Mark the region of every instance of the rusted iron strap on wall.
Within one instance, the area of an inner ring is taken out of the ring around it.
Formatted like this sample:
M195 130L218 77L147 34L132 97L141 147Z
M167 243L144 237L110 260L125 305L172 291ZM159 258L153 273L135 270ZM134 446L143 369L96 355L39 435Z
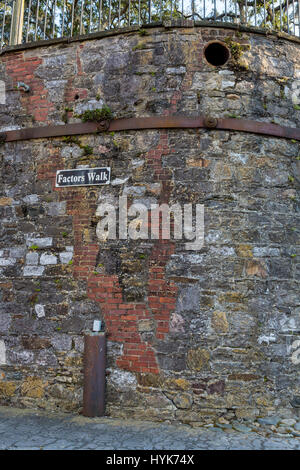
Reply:
M88 332L85 336L84 351L84 376L83 399L83 415L88 417L103 416L105 411L105 380L106 358L106 340L105 333L94 334Z
M300 128L290 128L270 123L233 118L223 118L219 119L208 117L195 117L175 116L157 117L144 117L119 119L110 121L78 123L54 126L47 126L8 131L5 133L0 133L0 142L6 142L42 138L56 137L96 133L106 131L110 132L114 131L152 129L193 128L203 128L245 132L291 139L300 140Z

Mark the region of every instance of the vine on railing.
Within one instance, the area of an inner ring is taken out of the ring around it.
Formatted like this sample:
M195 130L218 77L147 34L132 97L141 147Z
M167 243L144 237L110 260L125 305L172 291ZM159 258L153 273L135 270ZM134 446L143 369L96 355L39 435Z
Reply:
M99 31L138 25L140 26L174 19L189 19L200 22L222 22L246 25L271 30L282 31L295 36L300 36L299 20L300 16L300 0L5 0L0 2L1 47L40 40L46 40L62 37L72 37Z

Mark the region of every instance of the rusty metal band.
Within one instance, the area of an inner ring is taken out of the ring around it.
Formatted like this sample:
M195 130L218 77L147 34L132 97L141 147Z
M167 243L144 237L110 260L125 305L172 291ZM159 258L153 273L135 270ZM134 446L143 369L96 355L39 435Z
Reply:
M0 142L7 142L34 139L66 136L97 133L106 131L110 132L115 131L153 129L169 129L200 128L237 131L290 139L300 140L300 128L292 128L270 123L233 118L217 118L198 116L199 117L169 116L162 117L157 116L153 117L143 117L118 119L110 121L77 123L62 125L27 128L0 133Z
M105 380L106 358L106 340L105 333L93 334L87 334L85 335L84 350L84 375L83 398L83 415L88 417L103 416L105 411Z

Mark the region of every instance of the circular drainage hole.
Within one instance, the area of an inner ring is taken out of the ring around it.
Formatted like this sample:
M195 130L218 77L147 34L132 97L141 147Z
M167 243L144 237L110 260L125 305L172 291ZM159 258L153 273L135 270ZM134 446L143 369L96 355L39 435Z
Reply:
M215 41L217 42L212 42L207 45L204 50L204 55L208 63L214 66L221 66L225 64L228 60L230 56L229 50L225 44Z

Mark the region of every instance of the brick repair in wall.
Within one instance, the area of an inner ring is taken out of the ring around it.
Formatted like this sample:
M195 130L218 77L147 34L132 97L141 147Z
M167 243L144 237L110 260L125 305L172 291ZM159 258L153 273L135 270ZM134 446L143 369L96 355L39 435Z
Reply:
M288 417L294 415L293 398L299 396L299 363L292 359L300 333L299 280L299 143L298 139L245 132L240 130L199 127L183 128L126 129L4 142L0 144L1 193L0 198L0 404L77 412L82 411L84 331L91 329L95 319L101 320L107 335L106 414L110 416L173 420L189 423L210 422L221 416L227 419L260 416L283 410ZM0 104L0 132L82 123L81 115L109 107L115 120L124 118L212 116L217 119L257 121L289 128L300 128L299 94L300 84L299 43L278 37L211 27L167 28L153 27L143 36L133 31L107 37L7 51L1 55L0 79L6 84L6 104ZM205 244L199 251L186 251L183 240L98 240L96 230L99 219L96 208L103 203L117 205L120 196L126 195L130 204L203 204L205 208ZM56 172L60 170L106 167L111 169L110 183L102 186L56 187ZM214 51L209 49L210 44L220 44L222 54L214 64ZM21 82L30 88L16 87Z

